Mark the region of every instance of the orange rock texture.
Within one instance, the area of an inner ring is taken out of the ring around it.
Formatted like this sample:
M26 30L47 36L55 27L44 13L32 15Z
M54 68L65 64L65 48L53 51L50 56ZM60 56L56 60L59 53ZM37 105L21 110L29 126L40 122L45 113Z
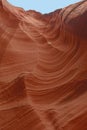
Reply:
M64 8L60 9L48 14L42 14L38 12L30 10L26 11L21 8L13 6L5 0L1 0L0 3L0 130L87 130L87 1L82 1Z

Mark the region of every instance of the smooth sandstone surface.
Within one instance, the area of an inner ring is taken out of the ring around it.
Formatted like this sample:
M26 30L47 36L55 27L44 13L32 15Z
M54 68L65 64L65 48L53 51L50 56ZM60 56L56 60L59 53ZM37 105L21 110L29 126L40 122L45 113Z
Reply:
M78 3L69 6L63 9L59 9L51 13L47 14L42 14L38 12L30 10L26 11L21 8L13 6L5 0L1 0L0 3L0 130L87 130L87 1L82 1Z

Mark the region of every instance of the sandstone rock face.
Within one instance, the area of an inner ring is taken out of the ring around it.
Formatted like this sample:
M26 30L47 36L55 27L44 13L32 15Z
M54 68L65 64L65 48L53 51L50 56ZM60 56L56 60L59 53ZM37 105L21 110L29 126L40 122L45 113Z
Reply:
M60 9L48 14L41 14L35 11L30 10L26 12L24 9L12 6L6 0L2 0L0 3L0 130L87 130L87 1L83 1L69 6L63 9Z

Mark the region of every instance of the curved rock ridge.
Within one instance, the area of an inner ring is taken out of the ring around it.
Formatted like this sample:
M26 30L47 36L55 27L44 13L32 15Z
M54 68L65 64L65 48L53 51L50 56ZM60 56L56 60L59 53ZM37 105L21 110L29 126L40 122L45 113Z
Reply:
M1 0L0 3L0 130L87 130L87 1L82 1L71 5L62 9L57 10L48 14L42 14L38 12L32 10L26 11L21 8L13 6L5 0Z

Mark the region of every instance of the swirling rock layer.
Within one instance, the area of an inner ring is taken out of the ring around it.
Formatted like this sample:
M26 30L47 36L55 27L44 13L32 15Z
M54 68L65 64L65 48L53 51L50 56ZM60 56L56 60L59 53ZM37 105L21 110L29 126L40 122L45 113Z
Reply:
M0 130L87 130L87 1L83 1L69 6L63 9L60 9L48 14L41 14L32 10L26 11L21 8L15 7L9 4L6 0L2 0L0 3Z

